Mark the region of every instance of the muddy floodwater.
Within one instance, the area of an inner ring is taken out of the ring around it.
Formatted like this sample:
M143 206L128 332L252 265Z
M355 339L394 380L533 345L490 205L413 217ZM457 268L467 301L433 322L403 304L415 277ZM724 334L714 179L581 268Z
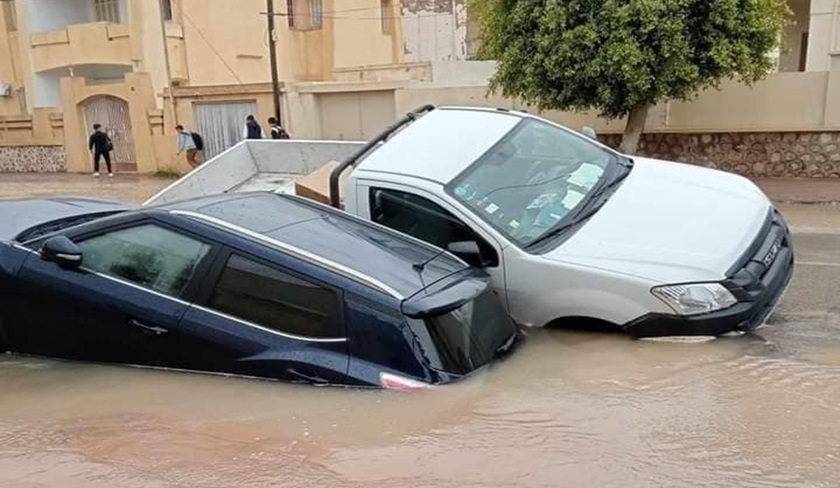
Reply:
M546 330L531 331L526 345L508 360L467 381L430 392L406 394L325 388L4 356L0 360L0 488L201 487L619 487L840 487L840 234L797 234L798 269L792 286L770 324L756 334L701 343L669 343L634 341L622 336Z

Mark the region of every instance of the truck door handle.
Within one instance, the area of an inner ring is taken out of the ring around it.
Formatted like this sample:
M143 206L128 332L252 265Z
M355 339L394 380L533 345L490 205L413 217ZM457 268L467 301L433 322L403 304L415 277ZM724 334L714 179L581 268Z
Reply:
M150 326L143 323L135 319L131 319L129 322L129 325L141 329L143 332L152 334L158 336L164 335L168 333L167 329L155 326Z

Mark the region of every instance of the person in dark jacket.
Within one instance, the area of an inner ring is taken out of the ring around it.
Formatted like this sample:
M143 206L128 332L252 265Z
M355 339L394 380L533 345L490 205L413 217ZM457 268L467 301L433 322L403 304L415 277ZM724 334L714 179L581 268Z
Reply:
M246 122L243 133L243 137L246 139L264 139L264 134L260 125L256 121L253 115L246 116Z
M99 177L100 160L104 158L110 178L113 176L110 152L114 149L110 138L102 129L101 125L97 123L92 126L94 130L89 139L89 150L93 153L94 161L94 176Z
M290 136L286 130L280 125L275 117L270 117L268 120L270 131L271 139L290 139Z

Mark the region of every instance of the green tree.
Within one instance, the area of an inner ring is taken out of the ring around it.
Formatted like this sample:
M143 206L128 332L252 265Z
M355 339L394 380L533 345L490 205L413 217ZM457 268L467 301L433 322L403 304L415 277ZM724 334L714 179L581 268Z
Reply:
M598 110L601 116L611 118L628 117L620 149L627 154L635 153L650 107L666 99L691 100L701 90L719 86L721 81L735 78L749 85L765 77L772 70L773 62L768 55L776 48L791 11L784 0L474 0L469 6L477 16L481 31L480 58L496 60L498 64L490 89L507 97L518 99L541 110Z

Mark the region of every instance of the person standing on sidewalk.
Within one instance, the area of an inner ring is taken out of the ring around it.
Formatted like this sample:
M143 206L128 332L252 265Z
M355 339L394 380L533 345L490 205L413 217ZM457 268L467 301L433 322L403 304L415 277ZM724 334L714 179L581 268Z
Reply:
M243 139L264 139L264 134L262 128L256 121L253 115L247 115L245 126L243 132Z
M113 177L112 165L110 153L113 149L113 144L110 138L102 129L101 125L97 123L92 126L94 130L89 139L89 150L93 153L94 171L94 176L99 178L100 174L99 170L100 164L100 160L104 158L110 178Z
M193 168L197 168L200 164L198 160L199 153L203 150L203 140L197 133L186 131L182 125L177 125L176 129L178 133L177 139L178 147L178 155L179 155L186 150L186 159L189 165Z

